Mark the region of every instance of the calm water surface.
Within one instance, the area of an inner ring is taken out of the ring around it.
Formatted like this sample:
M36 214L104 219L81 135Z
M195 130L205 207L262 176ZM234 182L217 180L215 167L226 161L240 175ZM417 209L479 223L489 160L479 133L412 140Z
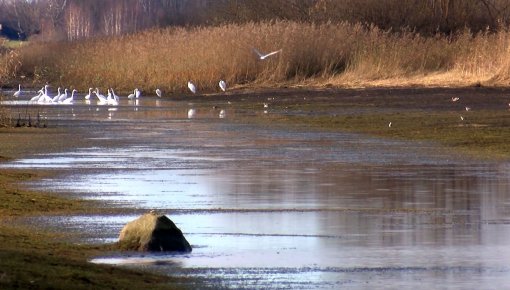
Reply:
M126 254L96 258L91 262L143 267L166 273L204 278L211 287L266 289L270 288L333 289L343 288L502 289L510 286L510 164L469 161L436 148L433 144L392 141L352 134L297 131L243 124L236 119L247 112L236 109L236 102L214 104L226 111L226 118L218 118L219 108L147 98L135 103L123 102L117 109L79 103L72 106L43 106L40 112L56 126L71 126L84 131L88 140L97 140L97 144L55 154L35 155L3 166L58 171L62 173L54 178L33 182L29 186L87 199L99 200L127 208L128 215L56 217L37 218L37 222L79 233L84 241L96 243L114 242L124 224L151 209L167 214L181 229L194 249L189 255L148 255ZM255 118L266 117L261 104L260 111L248 112ZM194 119L187 119L187 110L193 107L198 111ZM104 145L107 139L118 141L110 145Z

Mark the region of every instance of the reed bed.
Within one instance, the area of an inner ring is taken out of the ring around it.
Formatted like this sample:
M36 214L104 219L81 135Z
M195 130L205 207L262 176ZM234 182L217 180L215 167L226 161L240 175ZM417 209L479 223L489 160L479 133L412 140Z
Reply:
M475 84L504 85L510 81L510 33L504 30L495 33L483 32L476 34L466 31L447 36L440 34L426 37L412 31L396 33L362 25L343 23L314 24L283 21L271 21L263 23L229 24L213 27L155 29L121 37L101 38L71 42L43 42L26 45L16 50L15 55L7 53L0 59L0 63L9 63L9 69L0 71L0 77L11 80L22 75L32 79L38 85L43 82L85 90L89 87L112 88L125 92L137 87L149 90L160 88L167 92L182 92L186 90L186 81L193 80L201 92L216 92L219 79L225 79L230 86L287 86L291 85L380 86L424 85L429 86L462 86ZM281 53L262 61L257 59L251 48L266 52L282 49Z

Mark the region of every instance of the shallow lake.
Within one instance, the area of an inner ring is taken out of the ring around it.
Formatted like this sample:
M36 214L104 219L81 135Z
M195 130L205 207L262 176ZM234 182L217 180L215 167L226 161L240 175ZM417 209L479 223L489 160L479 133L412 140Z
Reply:
M238 108L236 102L186 102L146 97L136 102L122 101L118 107L97 106L79 101L70 106L35 106L18 101L7 104L18 110L37 111L51 126L72 127L83 132L86 146L58 153L34 155L2 166L59 171L56 177L29 183L29 187L100 201L127 209L123 215L113 215L33 218L35 222L79 234L80 242L103 243L114 242L125 223L152 209L169 216L183 232L194 251L186 255L158 254L122 254L95 258L92 262L146 268L165 273L203 278L212 287L261 289L278 288L307 289L367 288L466 289L501 289L510 286L510 163L473 161L453 154L430 143L416 143L379 139L356 134L316 132L250 124L237 119L246 114L258 119L277 112L263 108L261 99L259 108L252 111ZM192 119L187 117L190 108L197 109ZM225 116L219 117L220 109L225 110Z

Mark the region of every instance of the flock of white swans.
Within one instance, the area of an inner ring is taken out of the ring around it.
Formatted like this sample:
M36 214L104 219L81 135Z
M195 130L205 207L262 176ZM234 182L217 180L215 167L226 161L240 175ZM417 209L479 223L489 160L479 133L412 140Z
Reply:
M51 97L48 91L49 85L45 85L42 89L39 90L37 95L33 96L28 102L32 104L73 104L77 90L73 89L69 95L69 89L65 88L62 93L60 86L57 90L57 94ZM97 105L104 105L115 106L119 105L120 97L115 92L113 88L108 88L106 96L100 93L99 88L94 89L90 88L84 98L86 103L90 104L91 100L96 99L97 101ZM141 98L141 91L137 88L135 88L132 93L127 96L129 100ZM197 92L197 87L189 80L187 84L189 90L195 95ZM218 84L220 88L225 93L227 89L227 85L224 80L220 80ZM19 84L18 88L19 89L12 94L16 98L20 97L22 93L21 86ZM156 88L155 92L158 97L162 98L162 91Z
M39 90L37 95L32 97L29 101L30 104L73 104L76 91L74 88L69 96L69 91L66 87L62 92L60 86L58 89L56 95L50 97L48 90L49 85L45 85L42 89ZM94 94L97 101L97 105L104 105L115 106L119 105L120 98L112 88L108 89L106 96L100 93L99 89L90 88L84 98L86 103L90 104L92 98L94 100ZM259 60L264 60L271 56L278 54L283 50L279 50L264 54L253 47L253 51ZM141 91L136 87L133 92L127 96L129 100L141 98ZM187 83L188 88L193 94L197 94L197 87L190 79ZM225 93L227 89L227 84L224 80L220 80L218 84L219 88ZM21 85L19 85L18 90L14 92L13 96L16 98L20 97L22 93L21 89ZM154 91L158 97L162 98L162 92L159 88Z

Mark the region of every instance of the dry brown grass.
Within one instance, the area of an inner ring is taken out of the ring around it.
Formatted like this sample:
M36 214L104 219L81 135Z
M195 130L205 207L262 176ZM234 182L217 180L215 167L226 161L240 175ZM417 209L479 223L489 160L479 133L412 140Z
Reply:
M502 30L496 33L481 33L474 35L467 30L452 36L437 35L432 37L425 37L413 32L394 33L373 27L367 28L360 25L327 23L319 25L282 21L257 24L225 25L214 27L157 29L126 36L65 43L34 43L20 48L11 63L22 63L0 74L4 77L11 75L32 77L37 85L45 81L55 85L70 86L84 90L89 87L114 87L121 91L128 91L137 86L151 92L158 87L167 92L185 92L187 79L193 80L201 92L218 92L217 83L221 77L231 85L269 86L290 85L322 85L331 84L341 86L404 85L461 86L479 83L491 85L505 85L510 80L509 41L509 32ZM264 52L283 48L282 53L263 61L257 60L252 50L253 46ZM5 63L8 58L4 56L0 61Z

